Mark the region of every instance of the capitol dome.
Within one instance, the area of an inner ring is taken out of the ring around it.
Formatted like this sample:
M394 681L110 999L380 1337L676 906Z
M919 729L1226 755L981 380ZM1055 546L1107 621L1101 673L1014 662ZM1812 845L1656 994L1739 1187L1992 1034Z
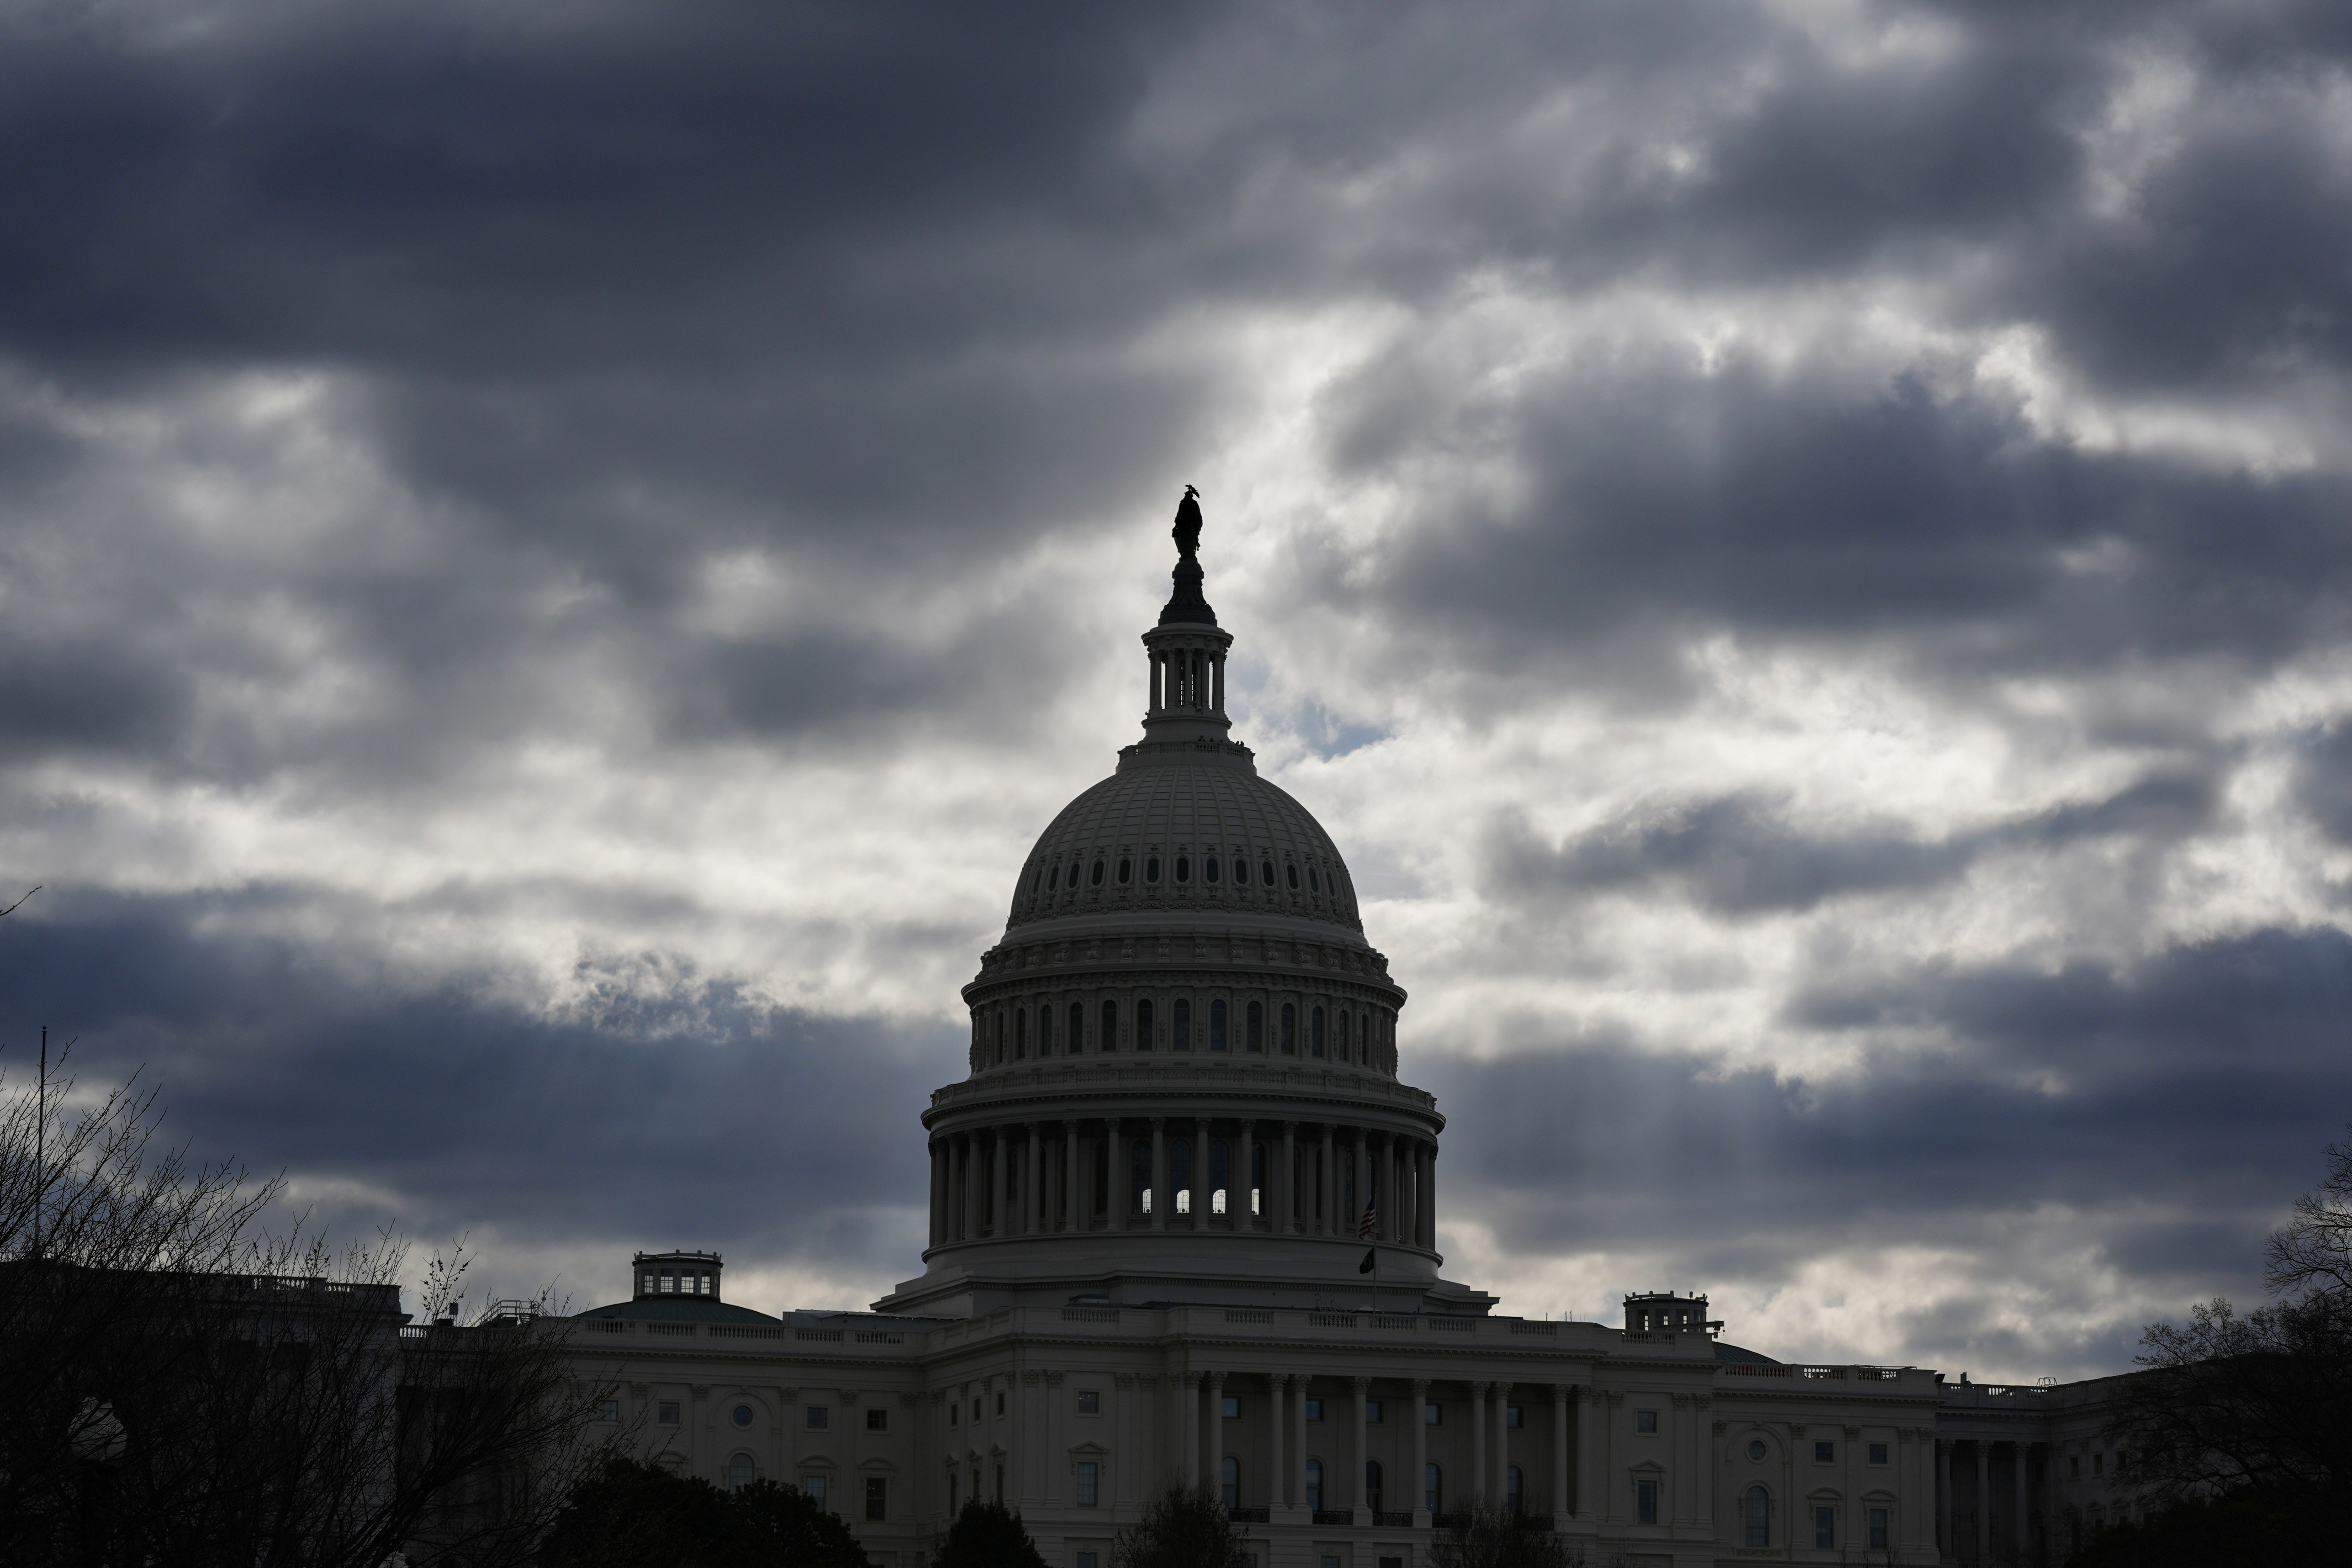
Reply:
M971 1022L967 1076L931 1097L931 1230L925 1273L876 1305L884 1310L965 1316L1022 1302L1134 1300L1307 1304L1374 1291L1391 1310L1483 1310L1492 1299L1437 1278L1434 1181L1441 1117L1431 1096L1400 1079L1396 1027L1405 994L1364 935L1354 884L1336 845L1305 805L1259 774L1224 712L1225 658L1233 641L1202 595L1199 509L1190 490L1179 510L1171 597L1143 637L1147 679L1142 736L1045 827L1018 873L1004 931L963 993Z

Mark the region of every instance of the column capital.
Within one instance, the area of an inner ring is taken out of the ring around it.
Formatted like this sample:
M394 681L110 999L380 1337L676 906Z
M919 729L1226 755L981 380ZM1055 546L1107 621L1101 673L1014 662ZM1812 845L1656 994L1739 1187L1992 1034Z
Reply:
M1360 1397L1368 1393L1374 1380L1368 1376L1356 1376L1351 1379L1355 1390Z
M1487 1395L1493 1386L1490 1383L1483 1381L1473 1381L1468 1384L1475 1397L1484 1398Z
M1578 1384L1567 1383L1555 1383L1549 1385L1555 1401L1564 1402L1578 1390Z
M1417 1399L1424 1397L1432 1381L1425 1378L1417 1378L1410 1381L1410 1386Z
M1227 1378L1227 1373L1221 1369L1213 1369L1204 1373L1212 1388L1221 1388Z

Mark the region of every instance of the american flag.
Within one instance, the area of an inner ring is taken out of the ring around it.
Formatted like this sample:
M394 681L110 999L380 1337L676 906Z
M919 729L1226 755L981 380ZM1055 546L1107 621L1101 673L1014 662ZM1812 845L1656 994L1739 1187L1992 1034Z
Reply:
M1374 1203L1369 1201L1359 1222L1358 1239L1370 1240L1374 1237L1376 1226L1376 1211Z

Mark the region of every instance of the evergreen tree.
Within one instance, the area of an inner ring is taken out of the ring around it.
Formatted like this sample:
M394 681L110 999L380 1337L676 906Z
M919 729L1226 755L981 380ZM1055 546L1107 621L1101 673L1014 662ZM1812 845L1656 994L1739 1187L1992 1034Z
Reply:
M1190 1491L1177 1486L1148 1504L1135 1526L1118 1533L1113 1554L1114 1568L1244 1568L1244 1540L1235 1530L1220 1499L1206 1490Z
M955 1518L932 1568L1046 1568L1044 1560L1023 1524L1020 1514L998 1503L969 1500Z

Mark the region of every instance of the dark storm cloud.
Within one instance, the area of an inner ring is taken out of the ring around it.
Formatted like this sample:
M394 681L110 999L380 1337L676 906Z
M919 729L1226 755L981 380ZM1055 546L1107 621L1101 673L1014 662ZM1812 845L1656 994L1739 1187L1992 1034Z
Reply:
M386 1208L361 1196L324 1203L317 1217L347 1235L389 1220L426 1243L487 1229L550 1247L572 1243L735 1247L762 1263L803 1259L911 1272L924 1197L921 1108L961 1058L960 1038L947 1030L772 1012L746 1005L731 987L672 965L667 988L610 987L586 1019L551 1023L500 1002L494 976L460 977L425 990L355 976L341 953L317 944L236 934L237 917L304 910L294 889L255 889L232 897L145 900L104 896L61 900L0 923L0 992L12 999L5 1068L19 1084L32 1064L33 1020L77 1040L72 1063L81 1083L102 1086L138 1072L168 1109L166 1134L204 1160L234 1159L263 1173L284 1169L312 1184L351 1183L391 1194Z
M1984 856L2007 851L2042 853L2084 841L2127 838L2163 846L2204 827L2217 802L2214 781L2200 774L2173 773L2150 776L2105 799L2057 806L2028 817L1937 838L1925 838L1895 824L1862 824L1836 832L1811 831L1791 822L1784 802L1745 793L1645 807L1552 846L1537 837L1522 815L1509 811L1490 823L1484 848L1486 890L1509 900L1538 900L1664 887L1688 902L1722 916L1807 910L1829 900L1937 886L1958 879Z
M1436 1091L1453 1123L1479 1132L1446 1145L1453 1202L1473 1188L1509 1247L1555 1253L1664 1247L1696 1275L1775 1279L1824 1248L1870 1241L1970 1246L1994 1224L2053 1203L2118 1214L2107 1259L2173 1296L2258 1277L2261 1238L2311 1174L2352 1101L2352 1057L2343 1050L2344 1019L2352 1016L2352 942L2336 931L2271 931L2169 951L2129 971L2077 963L2053 974L2004 966L1939 972L1800 1000L1807 1023L1868 1041L1878 1028L1936 1026L1952 1044L1933 1053L1868 1047L1855 1071L1810 1078L1721 1065L1625 1039L1600 1039L1485 1061L1446 1058L1408 1073Z

